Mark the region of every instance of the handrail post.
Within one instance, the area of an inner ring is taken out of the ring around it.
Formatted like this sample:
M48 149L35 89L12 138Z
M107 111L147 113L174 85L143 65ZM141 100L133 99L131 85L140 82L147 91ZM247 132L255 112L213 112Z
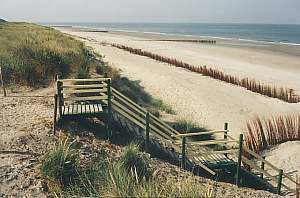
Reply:
M261 167L260 167L263 171L265 167L265 164L263 160L261 163ZM261 179L263 179L263 173L261 173L260 176ZM262 158L265 159L265 157Z
M227 137L228 133L227 131L228 129L228 123L226 123L228 122L224 123L224 140L227 140L228 139L228 135ZM225 144L224 149L226 149L226 141ZM225 156L227 157L228 155L226 152Z
M240 186L241 169L242 156L243 148L243 134L240 134L239 139L239 148L238 159L237 166L236 181L236 185L239 186Z
M111 138L111 125L110 127L111 118L112 111L111 107L112 109L111 104L111 80L109 79L107 80L107 84L108 100L108 108L107 123L107 127L108 139L110 142Z
M279 194L280 196L282 181L283 171L281 168L279 171L278 179L277 190L277 194Z
M186 137L183 137L182 140L182 151L181 166L184 170L185 168L186 154Z
M55 136L56 131L56 127L57 113L57 102L58 96L56 93L54 96L54 110L53 125L53 132Z
M146 125L145 129L146 133L146 141L145 148L146 146L146 151L149 152L150 146L150 115L148 111L146 114Z
M298 177L298 173L296 176L296 198L300 198L300 178Z
M2 68L0 65L0 77L1 83L3 90L4 97L6 97L7 96L6 91L4 80L3 75Z
M59 82L59 78L57 74L57 83L56 81L57 87L58 102L59 114L60 118L62 115L63 98L62 91L62 86L63 84L60 80Z

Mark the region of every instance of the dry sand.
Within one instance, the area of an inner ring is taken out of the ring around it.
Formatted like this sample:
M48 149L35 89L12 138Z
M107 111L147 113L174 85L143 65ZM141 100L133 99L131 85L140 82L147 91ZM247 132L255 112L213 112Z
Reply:
M246 121L257 115L267 116L289 114L298 114L300 111L300 104L289 104L276 99L270 98L248 91L243 88L239 87L191 72L180 68L176 68L163 63L158 62L145 57L134 55L124 51L99 44L102 42L114 42L149 51L162 55L179 59L193 64L200 65L206 64L234 75L251 77L263 82L282 85L294 88L299 94L300 86L300 56L297 49L291 47L290 52L286 46L285 51L272 49L270 46L252 46L220 44L212 45L189 43L150 41L151 35L147 35L142 38L140 34L116 33L84 32L67 29L61 30L64 32L80 37L85 41L87 45L92 47L99 53L105 55L105 59L114 66L122 70L122 74L133 80L139 80L147 92L171 105L180 117L193 120L211 129L219 129L223 127L224 122L228 122L231 130L231 134L236 137L242 132Z

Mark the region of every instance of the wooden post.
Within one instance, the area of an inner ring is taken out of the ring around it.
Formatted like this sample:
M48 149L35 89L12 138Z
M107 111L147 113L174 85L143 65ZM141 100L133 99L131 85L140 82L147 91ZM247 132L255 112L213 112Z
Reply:
M281 195L280 194L281 192L282 178L283 174L283 170L281 169L280 168L278 177L277 190L277 194Z
M56 93L54 96L54 110L53 125L53 130L55 136L56 131L56 127L57 113L57 102L58 96Z
M263 160L261 163L261 167L260 167L263 171L265 167L265 164ZM260 173L260 178L263 179L263 173ZM265 157L262 158L265 159Z
M300 198L300 179L298 175L296 175L296 198Z
M108 102L108 108L107 123L107 127L108 139L110 142L111 138L111 127L110 125L112 112L111 101L111 81L109 78L107 81Z
M289 89L289 97L290 95L289 101L292 102L294 101L292 100L293 98L293 94L294 90L293 89Z
M2 69L0 66L0 76L1 84L3 89L4 97L6 97L7 96L6 91L4 80Z
M241 170L242 154L243 150L242 151L243 147L243 134L240 134L239 141L239 147L238 160L237 165L236 180L236 185L239 186L240 186L240 182Z
M228 136L227 137L228 133L227 131L228 129L228 123L225 123L224 126L224 140L227 140ZM227 157L228 155L226 152L225 156ZM224 145L224 149L226 149L226 146L225 146ZM225 144L226 145L226 142Z
M57 94L58 102L59 116L62 117L62 110L63 102L62 87L62 83L58 78L57 83Z
M182 140L182 151L181 166L184 170L185 169L185 165L186 155L186 137L183 137Z
M149 152L150 146L150 115L148 111L146 114L146 124L145 128L146 134L146 146L145 144L146 148L146 151Z

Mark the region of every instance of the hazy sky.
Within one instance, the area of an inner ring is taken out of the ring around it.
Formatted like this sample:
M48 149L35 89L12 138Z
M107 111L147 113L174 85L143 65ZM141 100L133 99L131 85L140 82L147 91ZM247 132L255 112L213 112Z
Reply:
M0 0L0 17L12 21L50 22L207 22L260 23L283 23L300 24L300 0Z

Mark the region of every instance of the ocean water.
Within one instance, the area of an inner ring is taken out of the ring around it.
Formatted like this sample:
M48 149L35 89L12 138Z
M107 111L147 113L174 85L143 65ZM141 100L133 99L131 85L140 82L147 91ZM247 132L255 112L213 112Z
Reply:
M100 28L104 28L107 30L114 30L131 31L146 32L167 34L188 35L208 37L215 38L234 39L258 42L266 42L283 44L290 45L300 45L300 25L292 25L270 24L236 24L214 23L60 23L59 25L68 25L84 27Z

